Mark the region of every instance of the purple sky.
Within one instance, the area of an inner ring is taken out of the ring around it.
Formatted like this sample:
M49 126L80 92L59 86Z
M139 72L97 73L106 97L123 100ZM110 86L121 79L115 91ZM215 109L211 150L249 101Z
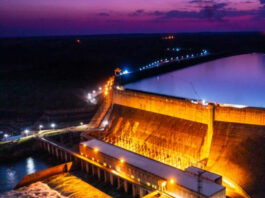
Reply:
M178 32L224 31L265 31L265 0L0 0L0 36L24 36L86 34L132 33L155 33Z

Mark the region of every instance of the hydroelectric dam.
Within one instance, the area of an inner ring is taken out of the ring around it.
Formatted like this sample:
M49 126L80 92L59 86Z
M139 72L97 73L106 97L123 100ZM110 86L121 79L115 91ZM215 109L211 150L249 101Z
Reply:
M153 177L147 178L132 168L123 169L119 168L119 170L135 180L160 190L164 190L174 197L225 197L225 190L228 197L264 197L264 168L265 110L260 102L265 101L264 94L265 83L259 70L254 72L247 68L255 66L264 72L265 64L264 54L246 54L219 59L207 62L210 70L216 71L215 67L230 67L229 75L231 79L236 79L239 85L244 85L246 80L240 83L238 76L251 77L249 84L254 83L261 90L255 90L257 95L240 92L241 98L248 96L248 103L244 105L238 96L234 97L234 93L228 93L223 89L216 87L215 94L232 96L226 100L221 97L216 101L210 99L205 102L203 98L193 97L183 97L180 92L179 98L176 88L179 84L174 84L175 79L179 80L180 76L175 76L171 72L146 79L128 76L135 73L117 76L111 88L106 91L104 101L90 124L91 128L83 135L84 139L95 138L105 143L87 142L89 148L96 148L100 151L103 146L99 160L105 163L109 158L125 158L124 161L128 160L132 166L138 170L139 166L134 164L134 160L143 162L142 165L145 172L155 169L152 164L159 162L163 166L168 165L168 173L165 168L158 169ZM218 186L212 188L212 194L203 194L203 189L207 189L207 181ZM186 177L194 176L194 183L188 182ZM96 159L95 155L91 157L87 150L83 150L83 154ZM109 147L114 144L116 149L124 149L122 152ZM143 163L146 159L151 159L156 162ZM234 83L225 75L225 82ZM233 83L230 87L234 88L231 92L238 92ZM181 173L170 172L172 167ZM195 69L201 66L197 65L186 69ZM210 78L219 80L216 74ZM154 178L158 176L162 178L162 182ZM173 190L170 181L177 186ZM126 152L116 157L115 153ZM113 149L114 151L107 155L106 152ZM251 107L251 97L255 102ZM196 72L197 76L202 75L201 72ZM240 103L234 103L236 97ZM245 90L254 89L246 86ZM138 156L130 156L134 154L140 155L143 159ZM219 189L218 185L226 187ZM174 79L172 83L168 78ZM209 85L203 84L207 89ZM190 80L184 75L185 80ZM238 65L242 67L240 72ZM126 154L129 150L132 154ZM257 78L260 80L257 85ZM221 60L221 64L216 63ZM129 79L134 79L131 83Z
M39 137L40 147L67 164L24 178L17 186L23 186L31 181L36 181L47 175L52 175L78 168L87 174L90 174L118 189L122 189L129 197L174 197L207 198L244 197L264 197L265 174L264 167L265 157L264 153L265 125L264 93L260 91L265 89L265 54L247 54L218 59L207 62L208 69L199 68L201 64L179 70L162 74L157 73L155 68L143 72L122 74L117 70L115 76L111 77L102 91L102 99L97 111L81 135L81 141L77 150L72 150L52 141L44 136ZM222 76L218 68L223 65L222 70L227 67L231 70ZM233 65L241 65L241 70L233 69ZM236 82L240 85L250 85L235 89ZM192 79L199 79L200 85L196 84ZM210 94L206 94L200 86L208 90ZM246 82L240 78L252 77ZM250 94L249 90L253 90L256 85L255 91ZM208 72L202 77L204 71ZM208 70L214 72L209 74ZM250 66L255 71L250 70Z

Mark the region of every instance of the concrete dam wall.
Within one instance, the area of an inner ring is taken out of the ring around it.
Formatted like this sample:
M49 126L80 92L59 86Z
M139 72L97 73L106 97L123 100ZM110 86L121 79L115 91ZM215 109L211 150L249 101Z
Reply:
M265 126L265 109L259 108L253 108L249 107L245 108L224 107L216 105L213 110L212 104L204 105L199 104L195 104L188 100L152 94L136 91L126 90L122 91L114 90L113 93L113 103L152 112L171 116L188 120L208 124L213 121L230 122Z
M114 90L112 94L112 110L108 118L109 124L100 137L105 141L134 152L170 165L176 167L183 169L191 165L203 168L219 174L234 182L230 187L238 189L237 185L242 187L250 196L257 197L264 197L265 193L263 188L265 184L265 175L264 171L265 157L265 147L264 143L265 139L265 110L256 108L244 108L222 107L218 105L208 104L209 105L195 104L188 100L170 97L129 90Z
M228 178L238 184L252 197L265 197L265 192L264 188L265 182L265 174L264 170L265 160L265 144L264 146L265 138L265 126L243 124L223 122L214 122L214 131L210 151L210 153L207 164L207 169L213 172L221 174L224 178Z
M128 107L118 105L114 105L109 121L109 127L106 128L103 139L105 141L123 148L130 150L147 157L158 160L176 167L183 168L193 165L203 166L204 155L201 155L205 137L207 132L207 125L198 122L194 122L169 116L158 114L146 111Z

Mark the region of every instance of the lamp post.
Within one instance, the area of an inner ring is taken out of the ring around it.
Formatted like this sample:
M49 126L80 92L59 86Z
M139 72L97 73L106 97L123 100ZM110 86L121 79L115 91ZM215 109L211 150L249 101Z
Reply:
M25 129L24 132L26 135L27 137L29 133L29 130L27 129Z
M51 126L53 130L54 130L56 126L55 123L52 123Z

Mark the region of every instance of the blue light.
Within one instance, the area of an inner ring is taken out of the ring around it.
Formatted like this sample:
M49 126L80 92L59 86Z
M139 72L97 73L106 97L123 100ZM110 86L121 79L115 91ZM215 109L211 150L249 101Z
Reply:
M124 74L128 74L129 72L130 71L126 70L122 73Z

